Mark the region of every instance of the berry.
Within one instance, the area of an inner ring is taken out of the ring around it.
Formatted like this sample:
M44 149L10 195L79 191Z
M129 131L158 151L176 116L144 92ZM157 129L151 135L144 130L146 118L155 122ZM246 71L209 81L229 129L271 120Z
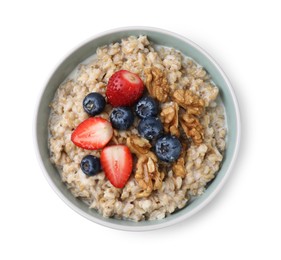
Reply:
M102 167L104 171L106 176L111 183L111 184L117 188L123 188L127 182L131 174L133 166L133 160L132 155L128 147L124 145L114 145L112 146L108 146L102 150L100 159L101 161Z
M74 131L71 136L71 141L77 146L86 149L91 150L95 150L103 148L110 140L113 134L113 129L111 125L107 120L100 117L91 117L80 123Z
M86 113L87 113L92 116L94 116L101 113L104 109L106 104L105 98L99 93L93 92L95 93L91 93L86 96L83 101L83 107Z
M101 167L100 160L99 158L91 155L86 155L82 160L80 166L82 170L85 174L89 176L93 176L100 172L101 171Z
M110 78L107 85L106 94L108 102L114 107L121 106L131 106L141 97L144 90L144 85L142 81L138 75L125 70L120 70L113 74Z
M110 120L112 124L113 128L121 130L125 130L127 129L133 124L134 120L134 116L130 108L126 107L118 107L113 109L110 116Z
M138 126L138 130L139 134L149 140L152 140L158 138L163 132L163 126L159 118L152 117L148 117L141 120Z
M182 147L180 142L179 139L174 136L168 135L161 137L156 141L155 148L155 150L156 154L160 160L170 163L175 161L179 158L181 151Z
M158 112L158 104L156 100L148 96L140 99L137 103L135 109L136 114L141 118L153 117L157 116Z

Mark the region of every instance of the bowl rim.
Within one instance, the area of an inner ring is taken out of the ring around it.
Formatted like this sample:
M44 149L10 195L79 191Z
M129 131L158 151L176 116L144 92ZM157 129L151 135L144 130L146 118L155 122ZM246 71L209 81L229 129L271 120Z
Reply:
M227 76L218 64L209 53L208 53L198 45L189 39L183 36L165 29L155 27L143 26L129 26L125 27L120 27L105 31L94 35L81 42L71 49L55 64L54 68L48 76L41 88L41 91L38 91L38 94L33 121L33 141L35 148L35 153L41 169L47 181L51 187L60 198L65 203L76 212L87 219L106 227L126 231L149 231L170 226L183 221L190 217L199 211L212 201L215 196L217 195L224 185L230 174L236 161L240 145L241 137L241 122L239 106L234 90ZM188 43L190 45L205 56L219 72L226 83L233 101L236 120L237 124L236 129L236 142L232 158L231 158L229 166L226 170L225 174L213 191L208 196L205 200L197 206L185 214L177 217L166 222L156 222L146 226L130 226L112 223L106 221L106 217L104 220L98 219L93 216L88 214L70 202L61 192L51 179L43 163L43 160L40 155L40 148L37 139L37 120L39 116L39 110L43 94L49 81L56 70L71 54L89 42L101 37L115 33L130 31L135 31L144 30L165 34L181 40Z

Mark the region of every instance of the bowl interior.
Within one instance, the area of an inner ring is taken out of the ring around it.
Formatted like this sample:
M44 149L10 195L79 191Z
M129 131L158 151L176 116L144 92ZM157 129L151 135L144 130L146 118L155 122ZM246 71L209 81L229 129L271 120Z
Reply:
M210 59L208 55L193 43L179 36L161 30L149 28L130 28L112 31L98 36L90 40L83 44L64 59L51 76L48 81L42 94L37 113L36 124L36 140L38 147L39 156L41 160L43 169L50 184L60 197L70 206L82 215L100 224L123 230L148 230L166 226L174 223L186 218L200 209L211 199L222 184L227 175L237 149L238 141L238 116L237 107L234 95L225 76L222 73L218 66ZM50 111L49 106L58 87L79 63L95 53L97 47L114 42L118 41L122 38L132 35L137 36L141 34L147 35L151 41L157 44L175 48L184 54L192 58L207 70L220 90L220 96L224 104L226 112L228 129L227 141L227 145L223 163L216 177L208 187L203 195L191 201L185 208L174 213L162 220L156 221L144 221L136 223L130 221L104 218L94 210L89 208L80 200L74 197L62 182L56 169L49 159L48 140L48 120Z

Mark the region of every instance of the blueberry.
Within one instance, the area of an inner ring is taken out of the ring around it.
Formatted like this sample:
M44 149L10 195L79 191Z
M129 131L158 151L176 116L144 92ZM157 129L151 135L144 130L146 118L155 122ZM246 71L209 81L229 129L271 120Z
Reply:
M153 117L157 116L158 112L158 104L156 100L148 96L140 99L137 103L135 107L135 111L137 115L141 118Z
M141 120L138 126L138 130L139 134L149 140L152 140L158 138L163 132L163 126L159 118L152 117L148 117Z
M84 98L83 103L83 107L86 113L90 114L88 115L94 116L101 113L104 109L106 104L105 98L99 93L94 92L89 94Z
M113 109L110 116L110 120L112 124L113 128L120 130L125 130L127 129L133 124L134 120L134 116L130 108L126 107L117 107Z
M161 137L156 141L155 148L155 150L156 154L160 160L170 163L175 161L179 158L181 151L182 147L180 142L179 139L174 136L168 135Z
M80 166L82 170L86 175L91 176L95 175L100 172L101 172L101 166L100 159L97 157L90 155L86 155L82 160Z

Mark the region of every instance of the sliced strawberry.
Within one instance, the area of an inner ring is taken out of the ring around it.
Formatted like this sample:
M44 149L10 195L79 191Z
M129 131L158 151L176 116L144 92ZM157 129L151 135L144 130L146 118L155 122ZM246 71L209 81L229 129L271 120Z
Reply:
M128 180L132 171L133 164L133 160L132 155L128 147L124 145L112 145L114 146L109 146L104 148L101 153L100 159L103 170L104 171L106 176L111 183L111 184L117 188L123 188Z
M144 90L144 85L142 81L138 75L130 72L126 70L120 70L113 74L110 78L107 86L106 93L107 99L110 104L115 107L120 106L130 106L134 104L142 95Z
M107 121L107 120L100 117L91 117L79 124L72 134L71 139L74 144L82 148L90 150L95 150L103 148L110 140L113 134L113 130L110 122Z

